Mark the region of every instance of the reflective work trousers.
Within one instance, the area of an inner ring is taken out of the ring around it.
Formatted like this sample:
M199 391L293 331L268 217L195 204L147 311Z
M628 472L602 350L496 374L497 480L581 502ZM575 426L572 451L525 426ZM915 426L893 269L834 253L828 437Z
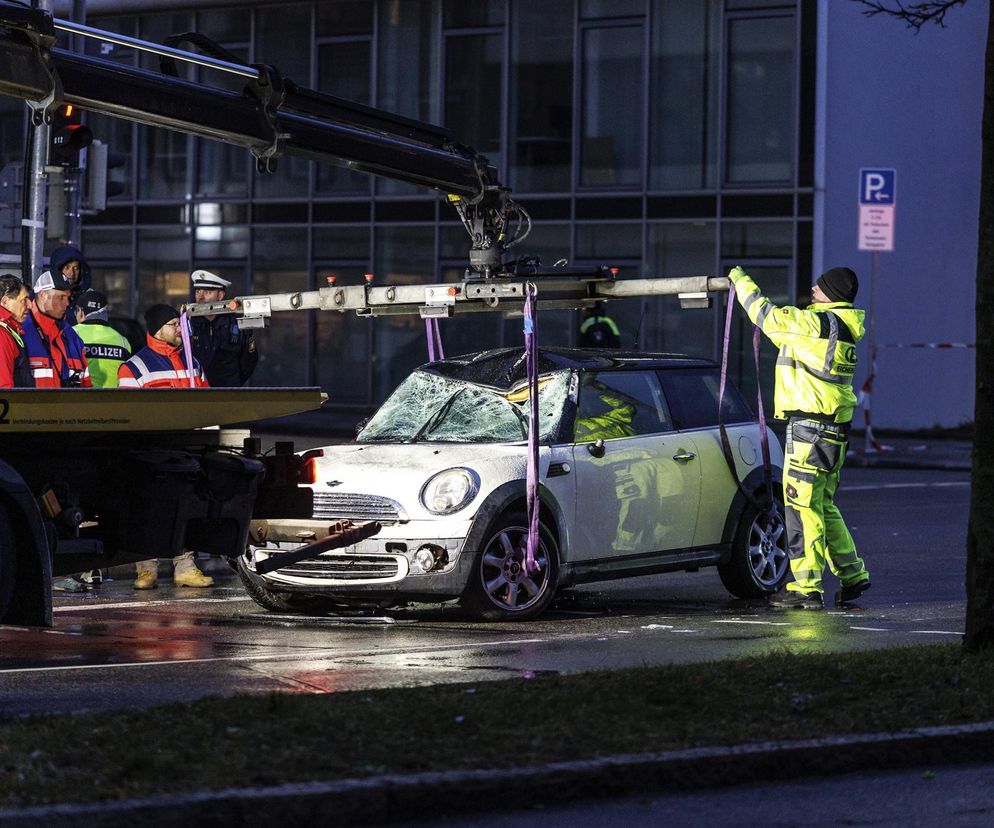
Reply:
M847 439L845 429L811 420L791 419L787 431L784 494L790 563L794 580L786 585L788 590L806 593L823 592L822 577L826 563L845 587L870 578L864 563L857 554L853 540L834 501L846 452Z

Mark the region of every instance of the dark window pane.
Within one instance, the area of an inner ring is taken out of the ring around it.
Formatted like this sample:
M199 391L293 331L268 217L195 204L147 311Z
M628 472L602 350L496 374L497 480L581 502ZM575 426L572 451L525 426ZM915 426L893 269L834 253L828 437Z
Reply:
M248 172L252 157L249 151L244 148L218 141L201 138L197 140L198 152L199 178L198 195L248 195ZM232 50L237 62L248 63L248 48L239 47ZM201 72L202 79L212 84L217 82L211 75L218 73ZM244 85L244 78L233 85L240 90ZM228 76L232 81L234 76Z
M384 110L435 123L440 122L438 85L438 32L435 23L439 0L405 0L388 4L388 13L380 15L378 23L378 74L377 105ZM376 179L377 192L387 194L400 194L424 193L424 188L385 179Z
M245 226L225 226L210 225L195 227L195 258L226 259L246 260L248 256L249 228Z
M642 113L642 28L634 26L588 29L583 34L583 88L581 166L581 186L637 186L642 180L641 157Z
M138 126L138 198L145 199L185 198L193 189L189 161L193 139L176 131L144 126ZM170 35L191 31L193 22L190 14L177 13L143 16L139 21L139 36L143 39L162 44ZM144 52L139 54L139 66L156 72L160 72L159 57ZM179 77L193 79L192 65L175 62Z
M351 101L364 104L370 103L370 40L365 39L354 41L345 41L319 45L318 50L318 87L320 91ZM370 177L326 163L317 165L317 189L321 192L356 192L369 193Z
M380 317L370 320L374 327L375 347L374 402L380 403L417 366L427 361L427 340L423 321L419 316L401 315ZM434 282L438 281L434 256L435 236L434 227L386 226L376 228L375 272L378 284L402 285Z
M301 312L274 314L269 327L255 331L260 360L250 383L255 386L301 386L309 384L310 376L308 353L309 329L309 313ZM275 228L255 231L253 235L254 268L250 288L250 293L259 294L306 290L311 287L307 264L308 241L306 228Z
M676 428L681 430L718 426L720 375L717 369L681 368L658 371L659 376ZM753 421L755 417L734 385L727 384L721 408L723 422L729 424Z
M578 409L574 429L575 442L586 442L598 439L612 439L665 432L672 429L655 373L646 371L618 371L596 373L586 372L581 375Z
M370 255L370 230L368 226L348 227L337 226L333 227L314 227L313 232L314 259L343 260L341 259L358 259L367 263Z
M471 3L464 0L444 0L443 13L443 25L447 28L459 28L500 25L505 21L506 0L475 0Z
M160 229L138 230L138 270L136 315L140 318L145 309L156 303L179 304L189 301L190 291L189 267L190 241L185 228L174 227Z
M467 144L485 155L499 170L502 166L500 155L500 113L502 46L503 38L499 35L473 35L446 38L445 124L460 143Z
M703 223L682 224L653 224L649 226L649 246L647 274L655 278L676 278L708 274L714 271L716 240L715 225ZM651 298L644 325L644 343L647 350L664 352L687 353L710 358L714 355L715 341L715 309L682 309L676 296L660 296Z
M197 19L198 33L202 34L219 43L246 42L250 39L251 23L251 13L244 9L214 9L198 12Z
M784 17L736 19L729 22L729 42L727 156L726 178L729 183L786 182L791 180L793 172L794 124L794 51L795 33L794 16Z
M373 326L371 319L361 318L352 313L342 313L328 311L315 313L315 354L316 382L328 392L330 404L367 404L371 402L369 389L370 355ZM322 267L317 274L319 286L324 286L324 276L333 271L338 277L338 285L362 283L365 267L351 265Z
M652 55L650 147L650 189L683 190L714 187L716 180L719 40L720 36L720 0L665 0L661 14L655 14L652 35Z
M541 4L526 0L517 0L514 6L512 43L512 101L513 181L516 192L543 192L570 189L573 119L573 0L547 0Z
M276 65L284 77L294 80L298 85L308 88L312 86L310 74L311 40L310 34L311 4L286 4L259 8L256 12L256 42L254 61ZM279 160L275 173L253 175L255 195L261 197L307 197L309 187L309 174L312 162L290 155L283 155Z
M721 249L723 257L739 260L750 258L790 258L793 248L793 225L789 222L725 222L722 226L722 236Z
M646 0L580 0L580 13L581 19L593 19L617 17L641 16L646 13Z
M316 4L316 27L318 37L369 33L372 29L374 3L367 0L323 0ZM397 2L389 4L388 16L394 14Z

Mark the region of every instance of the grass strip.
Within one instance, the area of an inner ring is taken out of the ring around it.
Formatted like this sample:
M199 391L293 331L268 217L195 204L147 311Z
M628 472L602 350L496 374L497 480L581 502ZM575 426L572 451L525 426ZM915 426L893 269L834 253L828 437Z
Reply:
M778 653L740 660L517 679L483 683L336 693L322 696L277 694L205 700L138 711L12 719L0 722L0 807L130 798L144 795L454 769L495 768L705 746L902 730L918 727L994 720L994 653L967 654L956 644L825 655Z

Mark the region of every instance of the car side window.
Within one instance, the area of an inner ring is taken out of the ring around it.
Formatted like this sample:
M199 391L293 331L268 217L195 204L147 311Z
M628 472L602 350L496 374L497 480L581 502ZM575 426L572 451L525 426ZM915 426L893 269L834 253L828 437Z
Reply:
M599 439L611 439L664 432L673 428L655 372L647 371L612 371L608 372L585 372L581 374L577 416L575 420L574 436L575 442L587 442Z
M717 426L719 421L718 412L718 402L720 383L720 375L717 368L697 367L664 369L657 372L676 428L682 430ZM726 386L723 404L723 421L727 424L755 421L755 416L736 388L729 381Z

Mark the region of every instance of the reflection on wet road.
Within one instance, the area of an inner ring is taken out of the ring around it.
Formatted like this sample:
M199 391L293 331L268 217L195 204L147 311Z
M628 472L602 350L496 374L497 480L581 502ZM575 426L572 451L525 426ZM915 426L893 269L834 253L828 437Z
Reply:
M730 600L713 569L600 584L568 590L544 619L523 625L469 622L457 607L417 606L384 615L310 619L265 612L246 597L234 577L215 570L218 586L208 591L175 590L164 579L152 600L133 591L129 580L118 580L82 596L56 596L55 628L45 630L0 626L0 710L4 714L142 706L214 695L277 692L322 693L364 688L467 681L748 656L774 651L838 651L957 640L962 633L965 524L969 492L965 474L864 471L850 473L853 491L839 500L870 566L874 587L864 598L864 607L820 612L768 610L764 604Z

